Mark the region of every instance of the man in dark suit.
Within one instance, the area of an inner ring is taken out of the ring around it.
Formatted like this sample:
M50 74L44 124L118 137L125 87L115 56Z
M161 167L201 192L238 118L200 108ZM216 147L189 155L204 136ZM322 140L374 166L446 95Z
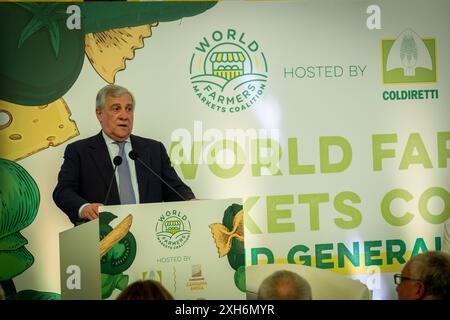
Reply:
M178 176L171 164L166 150L161 142L132 135L135 103L133 95L125 88L114 85L108 85L98 92L96 102L96 115L102 128L101 132L94 136L70 144L65 148L64 161L58 176L58 182L53 194L53 198L56 204L70 219L75 224L87 220L92 220L98 218L98 207L102 205L113 205L131 203L143 203L186 200L195 199L193 192ZM127 172L128 176L124 176L117 170L113 177L113 160L120 152L122 156L122 162L118 168ZM156 176L139 161L133 161L127 156L132 149L143 163L151 168L161 179ZM109 196L105 200L112 177L113 180ZM163 183L162 178L170 187Z

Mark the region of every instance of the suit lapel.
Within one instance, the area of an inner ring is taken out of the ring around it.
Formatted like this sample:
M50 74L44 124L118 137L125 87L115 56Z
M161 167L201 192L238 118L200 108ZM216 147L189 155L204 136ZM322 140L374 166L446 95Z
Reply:
M107 191L113 172L113 168L110 156L105 142L101 132L98 135L94 136L92 141L89 147L89 155L92 159L101 177L105 184ZM119 202L120 204L118 189L115 178L111 188L108 204L113 204Z
M138 182L139 194L140 202L143 202L146 198L147 193L148 195L148 171L139 161L135 161L135 165L137 181ZM132 147L132 149L138 153L140 159L146 163L147 165L151 165L147 159L150 159L147 148L145 148L145 145L142 140L133 135L130 136Z

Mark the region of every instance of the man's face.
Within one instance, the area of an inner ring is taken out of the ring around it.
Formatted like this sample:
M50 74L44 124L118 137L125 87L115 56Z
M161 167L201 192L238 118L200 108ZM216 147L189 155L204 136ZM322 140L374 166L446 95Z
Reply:
M118 97L106 96L104 108L96 110L96 115L101 125L103 131L112 139L116 141L124 141L130 136L133 127L134 113L134 109L131 96L127 92Z
M411 277L410 268L411 270L411 264L407 263L403 269L401 274L403 278L401 282L396 288L399 300L418 300L422 298L423 294L423 283L419 281L413 280L409 280Z

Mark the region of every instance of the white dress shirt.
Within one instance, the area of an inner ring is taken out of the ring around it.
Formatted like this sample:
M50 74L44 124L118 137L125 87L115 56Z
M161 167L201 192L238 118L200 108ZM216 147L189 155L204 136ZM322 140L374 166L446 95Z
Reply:
M130 172L131 179L134 195L135 195L136 203L139 203L139 192L137 180L137 176L135 166L135 162L128 157L128 153L132 150L131 140L129 138L125 140L124 152L127 155L126 158L122 158L122 161L128 161ZM109 154L111 161L114 167L113 161L114 157L118 156L119 150L119 145L113 142L116 141L107 136L102 130L102 135L105 141ZM118 184L118 189L120 184L118 170L116 170L115 175L116 180ZM81 219L81 212L85 206L86 206L90 203L84 203L79 209L79 216Z

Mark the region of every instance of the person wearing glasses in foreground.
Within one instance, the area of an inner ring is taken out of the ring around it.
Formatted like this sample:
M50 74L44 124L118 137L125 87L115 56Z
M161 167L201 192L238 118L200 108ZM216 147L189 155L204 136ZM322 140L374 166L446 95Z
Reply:
M450 255L443 252L430 251L425 253L419 254L411 258L404 267L401 274L395 274L394 279L399 300L446 300L450 299Z

